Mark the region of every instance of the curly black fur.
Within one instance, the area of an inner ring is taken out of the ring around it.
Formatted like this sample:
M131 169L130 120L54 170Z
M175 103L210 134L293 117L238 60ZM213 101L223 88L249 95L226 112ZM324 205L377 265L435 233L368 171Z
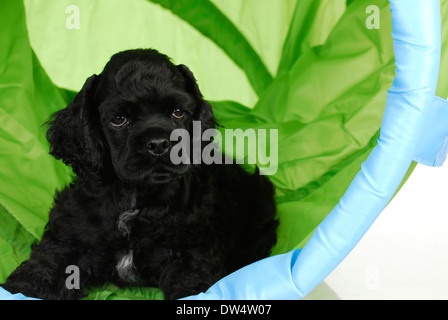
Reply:
M151 49L140 49L121 52L113 56L100 75L91 76L71 103L51 117L47 136L51 146L50 153L72 167L77 176L73 183L57 195L40 243L33 245L31 256L12 273L3 287L13 293L20 292L26 295L46 299L80 299L88 293L88 288L110 282L123 286L159 286L168 300L199 293L230 272L267 256L276 240L275 230L278 224L275 218L274 188L267 178L257 173L249 174L237 165L173 164L164 150L152 151L151 142L169 139L170 131L177 128L192 130L192 120L201 121L202 130L215 127L215 121L211 106L203 99L192 73L186 66L172 64L169 58ZM66 284L66 267L75 264L80 270L81 289L67 289ZM124 116L128 122L118 127L112 125L111 120ZM173 108L182 107L183 116L180 120L172 116Z

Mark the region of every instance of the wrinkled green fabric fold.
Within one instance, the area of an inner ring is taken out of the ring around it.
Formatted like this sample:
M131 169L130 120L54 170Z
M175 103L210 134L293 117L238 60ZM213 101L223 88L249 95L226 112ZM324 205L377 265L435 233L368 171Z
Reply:
M28 42L23 5L20 1L3 1L1 5L0 38L0 60L1 64L0 75L0 121L1 125L0 136L0 203L5 210L3 214L9 213L15 220L19 222L26 232L37 239L41 236L44 224L47 219L48 209L53 200L54 189L59 188L66 182L67 168L59 163L55 162L48 154L48 145L45 139L45 129L41 126L47 119L48 115L66 104L56 88L42 69Z
M325 0L321 1L309 0L297 1L287 38L284 43L282 55L278 70L278 75L289 70L302 53L308 51L309 49L323 44L331 31L334 25L338 20L346 8L345 0ZM322 13L328 10L334 11L332 15L325 15L325 18L322 18Z
M272 80L272 76L269 72L259 56L241 33L234 25L213 3L208 0L197 0L193 1L187 0L149 0L158 4L171 11L182 19L186 21L205 36L209 38L225 51L238 66L244 70L255 91L260 95L266 88Z

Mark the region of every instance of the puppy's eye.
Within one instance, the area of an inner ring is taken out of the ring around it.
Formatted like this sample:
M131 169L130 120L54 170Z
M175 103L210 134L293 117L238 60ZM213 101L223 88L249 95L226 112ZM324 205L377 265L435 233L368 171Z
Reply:
M172 118L173 117L176 119L181 120L184 116L185 112L181 109L178 108L174 109L174 110L172 114Z
M127 118L122 116L118 116L116 117L110 121L111 125L116 128L120 128L127 124L128 122Z

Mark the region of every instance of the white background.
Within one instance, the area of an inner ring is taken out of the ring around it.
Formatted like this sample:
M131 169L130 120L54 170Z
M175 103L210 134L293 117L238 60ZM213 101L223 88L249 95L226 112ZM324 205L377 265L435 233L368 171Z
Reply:
M307 299L448 299L448 161L441 167L433 168L418 164L407 182L393 200L380 215L361 241L349 255L327 278L324 282L308 295Z

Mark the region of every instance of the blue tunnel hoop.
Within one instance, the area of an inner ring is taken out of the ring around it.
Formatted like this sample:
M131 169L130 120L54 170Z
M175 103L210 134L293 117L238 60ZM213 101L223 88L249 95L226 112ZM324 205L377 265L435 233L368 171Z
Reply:
M218 282L206 292L186 299L302 299L316 287L348 254L361 239L391 199L405 176L413 161L435 166L443 163L446 155L448 130L442 120L448 120L448 102L435 96L439 74L441 50L441 29L440 6L438 0L390 0L390 7L392 14L392 33L396 66L396 75L388 95L378 143L338 204L318 227L304 248L262 260L239 270Z
M361 239L394 195L413 161L432 166L442 165L448 149L448 101L436 96L441 54L441 24L439 0L390 0L390 7L392 14L392 32L396 69L396 75L388 94L378 143L337 205L317 228L303 249L297 249L284 254L270 257L245 267L220 280L206 292L185 298L190 300L197 299L302 299L312 291L349 253ZM11 295L0 287L0 299L32 299L19 294Z

